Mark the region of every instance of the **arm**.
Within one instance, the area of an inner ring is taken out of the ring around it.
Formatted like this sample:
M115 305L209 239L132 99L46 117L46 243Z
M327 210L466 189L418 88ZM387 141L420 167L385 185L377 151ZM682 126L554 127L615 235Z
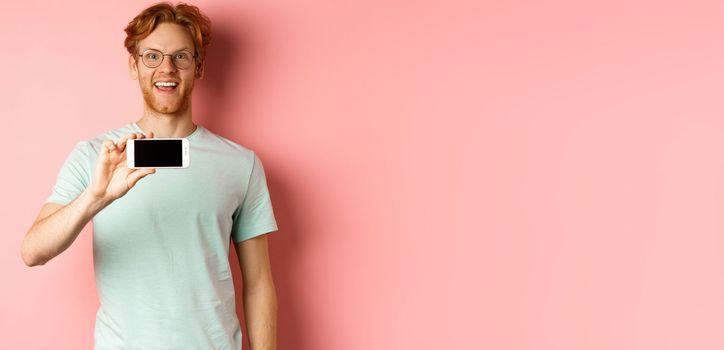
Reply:
M116 143L110 140L104 141L90 185L79 194L76 198L66 205L54 203L46 203L42 208L36 220L26 234L23 240L21 248L21 256L27 266L42 265L61 253L69 247L88 222L101 210L116 199L126 194L136 183L141 178L156 171L153 169L129 169L126 165L125 143L127 139L144 138L143 133L127 134ZM149 137L153 137L153 133L149 132Z
M96 198L86 189L77 197L65 206L55 203L47 203L42 207L38 217L24 238L21 249L22 258L26 265L31 266L42 265L67 249L90 220L107 205L103 200Z
M263 234L256 237L245 240L235 244L243 279L243 291L244 313L250 341L251 350L277 350L276 336L277 330L277 299L272 277L268 253L267 235Z

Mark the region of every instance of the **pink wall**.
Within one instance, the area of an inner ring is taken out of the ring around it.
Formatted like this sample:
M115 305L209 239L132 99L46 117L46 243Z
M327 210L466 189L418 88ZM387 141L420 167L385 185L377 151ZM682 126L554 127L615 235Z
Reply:
M576 1L300 1L278 2L198 1L198 5L213 19L217 37L210 50L208 77L195 91L195 121L259 152L264 162L280 230L269 237L275 281L278 290L280 349L351 350L374 349L724 349L724 214L724 103L722 2ZM141 93L127 74L122 27L149 2L63 2L21 1L9 6L0 24L2 36L0 107L5 132L0 141L3 233L0 237L0 340L6 349L91 349L94 315L98 302L93 285L90 225L67 251L41 268L25 268L19 256L20 243L55 181L60 164L76 142L140 117Z

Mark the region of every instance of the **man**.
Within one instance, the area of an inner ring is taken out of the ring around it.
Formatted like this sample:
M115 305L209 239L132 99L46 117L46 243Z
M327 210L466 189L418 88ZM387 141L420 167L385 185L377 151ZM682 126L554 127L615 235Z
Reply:
M229 264L229 241L233 240L242 270L245 313L252 350L275 349L277 301L269 264L266 234L277 230L262 163L256 153L192 122L191 97L195 79L202 78L205 53L210 40L210 21L195 6L160 3L145 9L127 25L125 44L130 54L128 59L130 76L138 81L143 95L144 109L141 119L77 144L64 163L52 192L24 239L21 250L23 260L30 266L43 265L69 247L89 220L93 220L93 251L96 283L100 301L95 324L95 349L241 349L242 336L235 308L235 295ZM129 169L126 165L125 142L145 137L186 137L190 143L190 167L182 169Z

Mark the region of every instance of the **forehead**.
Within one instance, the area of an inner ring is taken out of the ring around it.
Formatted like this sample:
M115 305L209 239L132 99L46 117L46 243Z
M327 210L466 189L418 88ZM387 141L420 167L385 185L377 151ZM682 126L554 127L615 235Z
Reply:
M183 49L187 49L193 51L194 45L191 35L187 28L174 23L161 23L155 28L153 32L145 38L139 41L138 46L140 51L151 48L163 51L175 51Z

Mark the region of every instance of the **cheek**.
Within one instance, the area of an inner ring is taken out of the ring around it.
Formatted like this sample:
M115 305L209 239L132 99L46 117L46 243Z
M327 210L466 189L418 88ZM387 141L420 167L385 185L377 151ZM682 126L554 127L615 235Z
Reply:
M150 75L143 74L139 76L139 81L142 85L146 86L150 86L152 84L152 80Z
M137 70L137 72L138 80L143 83L147 83L150 81L154 71L150 71L141 67Z
M186 85L189 87L193 87L195 82L195 77L193 73L190 74L184 77L185 86Z

